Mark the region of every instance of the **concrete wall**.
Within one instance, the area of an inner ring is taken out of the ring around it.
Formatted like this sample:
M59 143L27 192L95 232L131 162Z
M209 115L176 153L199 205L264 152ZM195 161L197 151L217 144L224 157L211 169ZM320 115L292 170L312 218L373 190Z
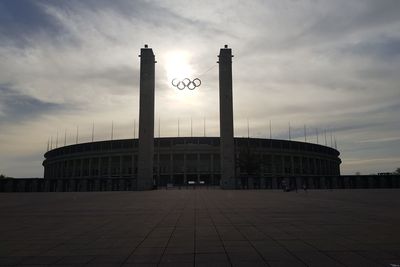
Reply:
M267 177L240 177L236 179L236 189L277 189L281 190L286 185L289 190L303 190L303 185L306 185L307 190L320 189L326 190L341 189L356 189L379 188L400 188L400 175L369 175L357 176L354 175L350 176L289 176ZM104 178L100 179L92 178L87 179L0 179L0 192L79 192L102 191L133 191L137 189L136 184L136 179L118 178Z
M131 191L136 190L136 179L124 179L110 178L108 179L0 179L0 192L79 192L102 191Z

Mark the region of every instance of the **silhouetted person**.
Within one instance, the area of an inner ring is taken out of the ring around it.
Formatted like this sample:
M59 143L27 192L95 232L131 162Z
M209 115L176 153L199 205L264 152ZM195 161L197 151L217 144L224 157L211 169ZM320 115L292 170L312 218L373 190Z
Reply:
M303 185L303 189L306 193L307 191L307 187L305 183Z

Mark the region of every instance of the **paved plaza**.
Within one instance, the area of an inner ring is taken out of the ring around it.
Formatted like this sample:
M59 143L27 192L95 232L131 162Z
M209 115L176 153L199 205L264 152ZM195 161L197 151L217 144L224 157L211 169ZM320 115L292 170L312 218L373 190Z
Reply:
M0 266L194 266L400 266L400 190L324 190L289 192L262 190L227 191L214 189L205 189L187 190L161 190L138 192L34 193L0 193Z

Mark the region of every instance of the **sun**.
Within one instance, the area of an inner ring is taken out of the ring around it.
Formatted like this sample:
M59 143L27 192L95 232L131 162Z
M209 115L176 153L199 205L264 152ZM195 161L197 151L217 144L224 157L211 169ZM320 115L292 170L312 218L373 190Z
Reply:
M190 53L189 53L185 51L172 51L166 54L166 66L165 64L167 80L171 84L172 79L182 79L186 78L193 79L194 70L190 63L190 59L191 57Z
M168 98L175 103L179 105L183 105L187 104L192 105L196 104L198 102L199 90L190 90L186 88L182 90L180 90L172 85L172 79L182 80L186 78L193 80L196 75L196 71L191 62L191 54L186 51L178 50L180 51L172 51L166 54L165 59L165 69L167 78L166 82L172 90L168 92Z

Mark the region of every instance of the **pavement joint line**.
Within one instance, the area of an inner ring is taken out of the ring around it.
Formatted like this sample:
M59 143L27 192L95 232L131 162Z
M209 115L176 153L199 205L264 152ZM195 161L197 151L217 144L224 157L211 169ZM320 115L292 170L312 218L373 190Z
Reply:
M346 265L333 257L325 252L326 251L320 250L320 249L309 242L306 241L302 239L297 239L300 240L306 244L312 247L321 253L337 262L345 266L347 266ZM362 255L358 253L355 251L350 250L350 252L355 252L355 253L363 258L368 261L372 261L371 260ZM378 264L380 264L377 262L372 260L374 262ZM343 238L347 239L344 235Z
M360 250L350 250L350 252L352 252L360 256L368 261L371 261L379 265L383 266L380 262L375 259L373 259L365 257L365 255L362 255L360 252ZM382 250L377 250L382 252L384 251Z
M366 257L360 253L360 250L350 250L350 252L352 252L356 254L369 261L371 261L379 265L381 265L381 263L374 259L371 259ZM359 241L357 240L347 236L343 236L344 239L354 241ZM379 248L373 248L376 249L378 251L382 252L386 252L385 251ZM356 223L355 225L357 225Z
M195 267L196 263L196 246L197 228L197 204L198 194L196 191L195 195L194 204L194 253L193 266Z
M226 214L227 213L222 213L222 210L219 208L217 208L220 212L231 224L242 236L250 245L252 247L268 266L270 266L267 261L264 257L256 248L253 244L240 230L232 221Z
M311 247L312 247L317 251L321 253L329 258L330 258L336 262L342 265L346 266L346 265L334 258L328 254L327 254L323 251L316 247L310 243L302 239L296 238L295 240L301 241L302 242L310 246ZM290 234L287 231L281 230L287 234Z
M334 258L328 254L327 254L322 250L321 250L317 247L313 245L305 240L298 238L294 239L302 242L312 247L317 251L330 258L336 262L337 262L342 265L346 266L346 265ZM289 225L296 228L300 228L297 225L291 222L290 221ZM287 234L290 235L290 233L288 231L283 230L281 231Z
M31 256L28 258L32 258L40 256L47 252L60 246L67 243L68 242L72 240L73 240L78 237L89 233L97 230L109 223L112 221L110 219L99 226L97 228L86 231L76 236L74 236L68 239L69 240L64 240L64 241L59 243L52 247L35 256ZM66 257L61 257L58 261L54 262L56 263L60 261ZM19 263L21 263L20 261Z
M157 223L155 225L147 234L135 247L129 255L124 259L120 265L121 266L123 266L127 261L134 253L139 246L144 242L157 227L162 223L164 219L168 217L174 210L176 208L175 205L172 205L171 209L167 212L165 216L163 216L161 220ZM179 203L180 199L176 200L176 203Z
M268 266L270 266L267 261L263 256L256 248L253 244L240 230L232 221L226 214L227 213L222 213L221 209L216 206L217 208L220 212L231 224L242 236L251 246L263 260L267 265Z
M221 237L221 235L217 228L214 220L210 214L209 209L205 201L204 200L203 196L201 194L201 197L205 204L205 207L206 211L210 218L212 222L213 226L217 233L220 243L221 243L224 250L226 256L228 260L229 265L232 266L233 266L231 259L228 253L227 252L225 245Z
M162 253L157 263L157 267L158 266L160 265L163 258L167 249L171 239L176 230L177 226L178 223L184 212L185 208L187 205L187 201L183 202L185 203L175 223L172 231L168 239L167 243L164 248ZM187 198L185 193L185 195L185 201ZM182 201L182 199L179 200ZM176 207L173 208L176 209Z
M296 238L295 240L298 240L312 247L324 255L332 259L336 262L344 266L346 266L346 265L329 255L328 255L321 250L316 247L308 242L303 240L303 239ZM270 238L274 240L280 245L287 250L290 254L294 256L302 262L307 265L305 262L292 253L283 245L277 240L271 237ZM354 251L356 254L369 261L371 261L380 265L380 263L374 260L369 259L359 253L359 251ZM345 239L351 240L355 240L353 239L352 239L347 236L343 235L342 237ZM320 200L319 198L315 197L312 199ZM333 224L336 225L343 225L345 224L336 223L338 224ZM287 231L283 230L280 230L288 234L289 234ZM289 223L290 225L295 226L293 223ZM265 234L262 230L263 234ZM353 224L350 224L350 225L354 225ZM258 226L253 225L256 227ZM357 225L358 224L354 224L355 225Z
M305 262L303 260L293 253L277 240L274 238L266 234L253 223L250 222L250 226L251 225L254 227L266 236L270 238L275 241L278 245L285 249L288 253L297 259L306 266L308 266L309 265Z

